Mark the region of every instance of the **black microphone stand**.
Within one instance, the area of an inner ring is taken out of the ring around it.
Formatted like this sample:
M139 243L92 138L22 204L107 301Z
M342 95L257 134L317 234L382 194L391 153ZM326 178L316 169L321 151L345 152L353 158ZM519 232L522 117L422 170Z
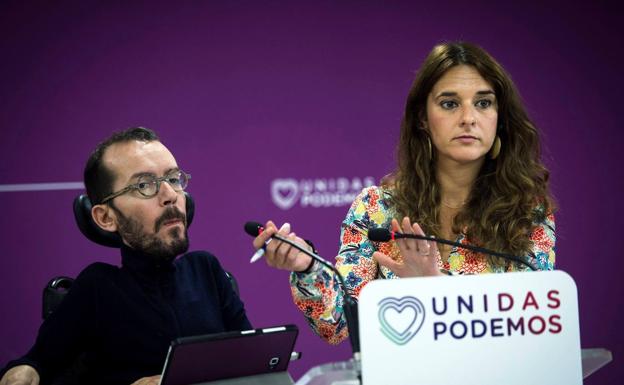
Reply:
M482 247L465 244L431 236L427 236L415 234L407 234L393 231L383 228L369 228L368 233L368 237L371 241L380 242L388 242L396 239L405 238L431 241L469 250L503 258L526 266L533 271L537 271L537 268L523 258L521 257L505 253L493 251Z
M359 327L358 324L357 301L351 294L345 283L344 278L335 267L335 266L318 255L291 241L276 234L272 236L272 237L289 245L304 253L331 270L334 273L343 289L343 307L349 333L349 337L354 359L359 362L360 356Z
M295 243L290 240L276 234L275 233L272 237L291 246L309 256L314 260L331 270L335 275L343 289L343 308L346 319L350 342L352 350L354 365L358 380L361 384L360 350L359 331L358 308L358 302L351 294L345 283L344 278L341 273L337 270L335 266L318 255ZM257 236L260 232L262 225L254 222L247 222L245 225L245 231L252 236Z

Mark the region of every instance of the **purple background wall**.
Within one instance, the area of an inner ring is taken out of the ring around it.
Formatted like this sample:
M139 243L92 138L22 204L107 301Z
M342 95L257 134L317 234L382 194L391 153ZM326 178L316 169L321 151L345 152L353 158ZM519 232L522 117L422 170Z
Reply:
M339 225L348 207L313 208L299 203L285 211L271 202L271 181L279 177L301 180L374 177L378 179L394 168L394 152L403 105L413 74L433 45L444 40L468 40L484 46L511 72L543 137L544 158L552 172L552 188L560 207L557 218L557 267L573 275L579 288L582 347L608 347L616 360L585 383L612 383L624 376L620 358L624 353L621 270L624 266L618 244L622 226L622 170L617 148L624 138L620 127L622 91L621 13L608 1L580 7L569 2L502 5L480 0L470 2L330 1L305 2L267 1L180 2L165 4L114 1L34 2L4 1L0 6L0 185L31 183L80 181L84 161L96 143L113 131L137 124L155 129L193 178L189 189L197 203L196 220L190 231L191 248L211 250L238 278L250 318L257 327L296 322L302 328L297 347L305 357L291 366L295 379L315 364L348 358L349 346L328 346L308 329L290 298L287 273L247 263L253 249L241 225L248 220L289 220L297 232L315 241L322 255L331 258L337 250ZM76 275L86 265L97 260L118 264L118 252L91 244L76 230L70 205L78 190L31 192L0 192L1 290L0 366L29 348L40 322L41 287L54 275ZM547 364L554 356L542 362L527 358L527 366Z

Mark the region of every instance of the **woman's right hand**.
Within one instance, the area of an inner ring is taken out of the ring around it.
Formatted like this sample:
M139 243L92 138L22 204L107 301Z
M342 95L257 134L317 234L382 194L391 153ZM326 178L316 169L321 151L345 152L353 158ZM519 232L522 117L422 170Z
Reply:
M38 385L40 381L39 373L32 367L28 365L18 365L8 370L5 374L0 381L0 385Z
M264 246L266 247L264 256L268 265L280 269L291 271L300 272L306 270L312 261L311 257L291 246L270 236L277 234L291 241L308 250L312 251L312 248L301 238L291 231L290 224L286 223L278 230L276 226L272 221L268 221L265 225L263 231L254 239L253 243L254 249L259 249ZM267 240L270 243L266 244Z

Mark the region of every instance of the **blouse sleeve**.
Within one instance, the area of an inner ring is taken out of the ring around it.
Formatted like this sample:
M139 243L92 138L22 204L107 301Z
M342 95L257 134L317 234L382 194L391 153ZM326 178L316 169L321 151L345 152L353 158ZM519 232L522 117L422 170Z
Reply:
M382 190L377 187L367 187L360 193L352 204L341 226L339 253L336 258L336 267L345 280L345 284L350 292L357 297L364 286L375 278L378 272L378 266L372 256L378 245L368 239L367 234L370 227L388 226L391 218L387 213L387 209ZM322 338L332 344L337 344L344 340L348 335L343 309L343 303L344 293L333 273L316 262L309 273L291 273L291 290L295 304L303 313L313 330Z
M552 213L545 217L545 220L537 224L530 236L532 243L532 255L530 255L535 266L540 270L553 270L555 263L555 243L556 239L555 232L555 219Z
M531 251L525 258L539 270L553 270L555 263L555 243L556 239L555 232L555 216L551 213L541 221L534 223L534 227L529 237L532 243ZM508 267L508 271L530 271L528 267L514 263ZM535 210L541 210L540 206Z

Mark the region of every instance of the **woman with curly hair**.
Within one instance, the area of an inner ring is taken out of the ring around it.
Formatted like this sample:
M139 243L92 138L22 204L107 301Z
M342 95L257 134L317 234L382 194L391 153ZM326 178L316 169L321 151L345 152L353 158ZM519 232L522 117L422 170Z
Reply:
M418 72L407 99L398 148L398 166L395 172L383 179L381 185L366 188L354 201L342 225L340 250L335 265L344 277L349 291L356 296L370 280L432 275L498 273L527 270L527 265L457 247L450 247L431 241L402 239L388 243L374 242L368 239L368 229L380 227L403 233L434 236L522 257L529 264L540 270L553 270L555 256L554 205L548 189L548 172L540 160L538 131L529 119L511 78L499 64L482 48L468 43L446 43L435 46ZM291 271L291 286L295 303L304 313L314 330L330 343L339 343L348 335L342 307L343 294L334 277L310 257L279 241L274 240L266 246L266 260L269 265ZM279 231L270 220L254 242L256 248L261 248L270 236L278 232L301 244L306 244L285 225Z

